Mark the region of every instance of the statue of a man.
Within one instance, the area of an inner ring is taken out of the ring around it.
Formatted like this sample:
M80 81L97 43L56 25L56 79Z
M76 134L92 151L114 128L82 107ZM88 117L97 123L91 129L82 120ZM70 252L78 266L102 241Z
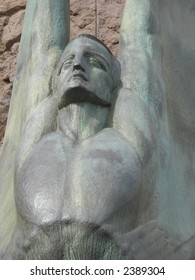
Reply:
M62 25L48 16L41 22L39 17L39 27L50 19L51 36L45 37L43 29L39 37L32 36L36 48L32 49L27 27L26 33L29 44L29 52L24 56L26 69L19 64L17 81L19 90L23 95L15 97L20 106L22 97L27 98L26 109L20 107L18 133L15 141L5 143L4 159L8 153L10 161L13 152L14 161L5 165L3 183L0 188L1 202L0 220L6 230L0 230L0 239L5 241L6 245L0 244L0 256L4 258L19 259L163 259L183 259L192 258L194 254L194 231L195 225L193 221L194 198L194 173L193 166L195 156L192 152L194 145L194 131L192 126L188 129L193 111L193 100L183 96L184 88L189 89L180 72L174 71L185 65L184 70L188 68L185 51L179 58L175 56L175 41L169 38L179 38L179 31L172 36L172 29L165 28L168 21L158 15L159 7L168 15L170 2L163 6L161 1L127 1L121 31L121 72L119 63L103 43L91 35L82 35L75 38L67 45L53 76L52 83L50 78L58 53L57 45L62 49L62 37L56 35L56 29L63 35ZM29 1L29 7L41 12L44 4L49 10L48 15L56 9L57 18L63 1L57 4L50 0L43 2ZM12 116L6 138L8 140L15 122ZM174 94L179 93L179 104L186 104L182 108L175 104ZM26 78L24 86L22 79L25 72L27 78L31 77L30 84ZM178 51L183 50L183 41L179 41ZM35 61L41 56L42 65ZM4 220L8 212L10 220ZM190 35L189 46L193 46ZM45 79L40 79L40 71ZM178 128L182 136L177 134ZM43 39L43 45L38 42Z
M19 163L15 177L15 197L18 214L20 218L18 226L25 229L27 223L28 233L24 239L29 246L30 240L37 230L57 223L61 224L73 221L97 226L112 236L118 231L123 232L130 231L137 225L137 221L139 192L142 188L142 175L140 157L128 140L128 136L121 133L113 127L112 116L118 91L121 86L120 75L120 67L119 63L103 43L91 35L80 35L71 41L65 49L54 76L53 81L53 89L54 99L58 105L57 130L44 136L31 150L21 164L20 152L18 156ZM34 131L29 135L30 120L26 127L27 137L33 138ZM124 213L128 213L128 219L123 219ZM29 228L33 229L29 235ZM53 231L59 231L58 227Z

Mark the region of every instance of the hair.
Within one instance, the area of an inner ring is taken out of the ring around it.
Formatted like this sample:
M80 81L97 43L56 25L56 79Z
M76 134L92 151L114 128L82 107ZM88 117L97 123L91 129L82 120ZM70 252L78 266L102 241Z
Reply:
M113 91L115 91L120 88L121 84L121 70L120 63L115 57L106 45L100 40L96 37L92 35L88 34L79 34L79 35L75 37L69 42L67 46L73 42L75 40L79 38L88 38L100 44L107 50L111 57L111 72L113 83ZM56 70L54 71L52 84L53 88L53 91L56 91L57 85L56 76L58 76L61 68L64 61L64 51L57 66Z

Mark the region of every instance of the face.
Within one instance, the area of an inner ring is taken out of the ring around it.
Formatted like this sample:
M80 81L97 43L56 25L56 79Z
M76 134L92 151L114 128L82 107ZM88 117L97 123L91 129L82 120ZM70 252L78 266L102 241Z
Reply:
M109 106L111 101L111 97L113 89L113 81L111 71L111 67L112 59L111 55L106 48L97 42L89 38L82 37L78 37L70 43L66 48L63 55L63 62L58 72L57 85L57 89L59 100L60 108L76 102L88 102L99 105L104 106Z

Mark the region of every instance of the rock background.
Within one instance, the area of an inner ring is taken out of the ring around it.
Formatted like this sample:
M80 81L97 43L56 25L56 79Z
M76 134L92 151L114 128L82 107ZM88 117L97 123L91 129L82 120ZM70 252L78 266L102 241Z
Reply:
M1 0L0 7L0 145L2 144L7 118L13 82L20 37L21 37L22 26L25 10L26 0ZM71 21L71 38L81 33L89 33L96 36L100 39L105 42L116 56L118 51L119 36L118 36L123 8L125 0L70 0L71 5L70 9Z

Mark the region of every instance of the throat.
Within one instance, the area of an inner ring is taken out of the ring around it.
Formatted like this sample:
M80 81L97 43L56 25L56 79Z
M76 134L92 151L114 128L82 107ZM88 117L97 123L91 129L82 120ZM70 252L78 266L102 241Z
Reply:
M70 104L70 105L60 110L58 116L58 129L67 137L71 138L74 142L79 142L89 137L94 135L108 126L109 108L91 104L83 102L83 103Z

